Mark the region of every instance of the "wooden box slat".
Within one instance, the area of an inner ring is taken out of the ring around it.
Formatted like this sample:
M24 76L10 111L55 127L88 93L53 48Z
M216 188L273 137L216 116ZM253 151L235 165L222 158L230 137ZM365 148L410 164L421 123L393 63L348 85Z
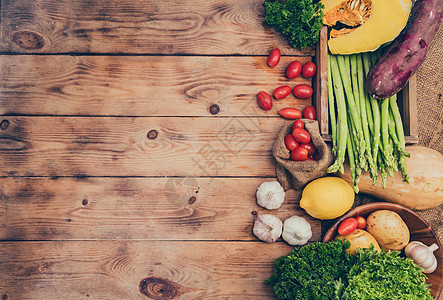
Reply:
M321 30L320 40L316 47L316 55L315 59L317 66L317 73L315 81L317 85L315 89L316 93L313 102L316 107L321 134L326 141L331 141L331 137L329 129L330 125L329 123L328 98L327 57L328 53L327 44L327 27L325 26ZM409 80L408 84L399 92L397 101L399 106L402 117L405 135L406 144L418 144L417 104L417 92L416 75L413 75Z

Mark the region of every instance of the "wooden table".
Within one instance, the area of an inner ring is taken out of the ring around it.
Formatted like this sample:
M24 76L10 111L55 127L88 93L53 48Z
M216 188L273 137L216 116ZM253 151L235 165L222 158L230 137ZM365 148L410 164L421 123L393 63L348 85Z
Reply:
M263 0L152 1L116 0L1 0L0 59L0 295L2 299L235 299L273 299L273 290L263 282L273 271L274 259L290 252L292 248L281 240L273 244L261 243L252 233L254 215L268 212L256 205L255 192L261 182L275 180L275 167L270 151L278 131L287 122L277 115L278 110L287 106L302 108L312 102L291 97L276 103L271 111L265 112L257 107L256 94L262 90L272 92L277 86L289 83L284 74L285 66L292 60L309 61L314 54L313 49L294 50L270 28L264 25ZM284 219L295 214L307 217L313 229L312 241L321 239L321 223L307 216L298 206L301 193L290 190L283 207L273 213ZM275 47L279 47L285 55L277 68L271 69L266 64L267 54ZM307 79L299 78L289 84L310 83Z

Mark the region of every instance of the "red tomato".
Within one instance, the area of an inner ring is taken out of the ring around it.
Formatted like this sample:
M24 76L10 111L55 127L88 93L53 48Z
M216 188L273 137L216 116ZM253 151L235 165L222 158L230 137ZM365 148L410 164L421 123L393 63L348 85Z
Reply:
M299 143L293 138L292 134L287 134L284 139L285 145L286 146L288 150L292 151L299 146Z
M296 128L300 128L304 129L304 124L302 120L300 119L296 120L295 120L292 125L292 130L294 130Z
M298 84L300 85L296 85L293 89L293 94L298 98L303 99L307 99L311 97L313 93L313 91L312 87L306 84Z
M287 119L298 119L302 117L302 112L299 110L295 108L293 108L287 107L289 108L285 108L279 111L279 114L283 117Z
M276 48L272 50L268 58L267 62L270 67L274 67L278 65L279 62L281 57L281 53L279 49L277 48Z
M313 106L306 106L303 110L303 118L308 119L315 120L317 119L317 115L316 110Z
M308 155L311 156L315 153L316 149L312 142L311 142L304 144L300 144L299 146L304 148L308 150Z
M284 98L288 96L291 92L291 87L287 86L280 86L274 90L274 95L275 99L279 100Z
M295 161L302 161L306 160L308 156L308 152L305 148L297 147L291 153L291 159Z
M313 157L309 156L308 156L306 160L309 161L315 161Z
M299 76L302 70L302 66L301 62L297 61L294 61L290 63L286 69L286 74L289 79L293 79Z
M308 78L310 78L314 76L316 72L316 65L312 62L308 62L304 64L302 68L302 73L303 77Z
M345 235L350 234L356 230L357 228L357 220L354 218L348 218L341 223L338 229L338 233L341 235Z
M310 135L305 129L299 128L295 128L292 134L295 140L300 143L305 144L309 143L311 139Z
M257 101L260 107L264 109L265 110L269 110L271 109L273 105L273 101L270 95L264 91L262 91L258 93L257 97Z
M365 229L366 227L366 223L367 225L365 218L364 218L360 216L358 216L357 218L356 216L357 224L357 228L360 229Z

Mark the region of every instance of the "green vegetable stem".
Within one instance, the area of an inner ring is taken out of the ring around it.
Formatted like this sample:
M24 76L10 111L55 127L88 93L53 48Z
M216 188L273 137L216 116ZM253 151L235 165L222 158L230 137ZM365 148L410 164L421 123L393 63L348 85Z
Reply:
M358 182L362 171L369 171L374 185L376 183L380 171L383 188L387 183L387 175L392 176L396 172L401 171L405 181L409 182L404 158L410 156L405 150L405 140L401 115L396 100L396 96L382 100L373 99L365 89L365 80L371 66L378 60L379 53L363 53L350 55L328 55L328 101L333 145L334 163L328 168L328 172L342 172L344 162L347 154L349 162L354 190L358 194Z

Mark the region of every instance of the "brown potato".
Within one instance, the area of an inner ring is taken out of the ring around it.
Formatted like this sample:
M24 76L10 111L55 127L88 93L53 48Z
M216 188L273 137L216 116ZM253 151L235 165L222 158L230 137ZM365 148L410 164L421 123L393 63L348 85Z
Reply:
M350 248L346 250L349 254L355 255L356 250L359 248L363 249L364 248L370 248L371 243L372 244L374 245L374 249L380 252L381 250L375 238L368 232L364 230L358 229L355 230L355 231L347 235L339 235L335 238L338 239L344 239L348 240L351 244Z
M406 224L399 215L395 212L388 210L379 210L370 214L367 218L367 225L366 230L373 235L381 247L388 251L388 250L399 251L406 247L409 242L410 238L410 233L408 228Z

